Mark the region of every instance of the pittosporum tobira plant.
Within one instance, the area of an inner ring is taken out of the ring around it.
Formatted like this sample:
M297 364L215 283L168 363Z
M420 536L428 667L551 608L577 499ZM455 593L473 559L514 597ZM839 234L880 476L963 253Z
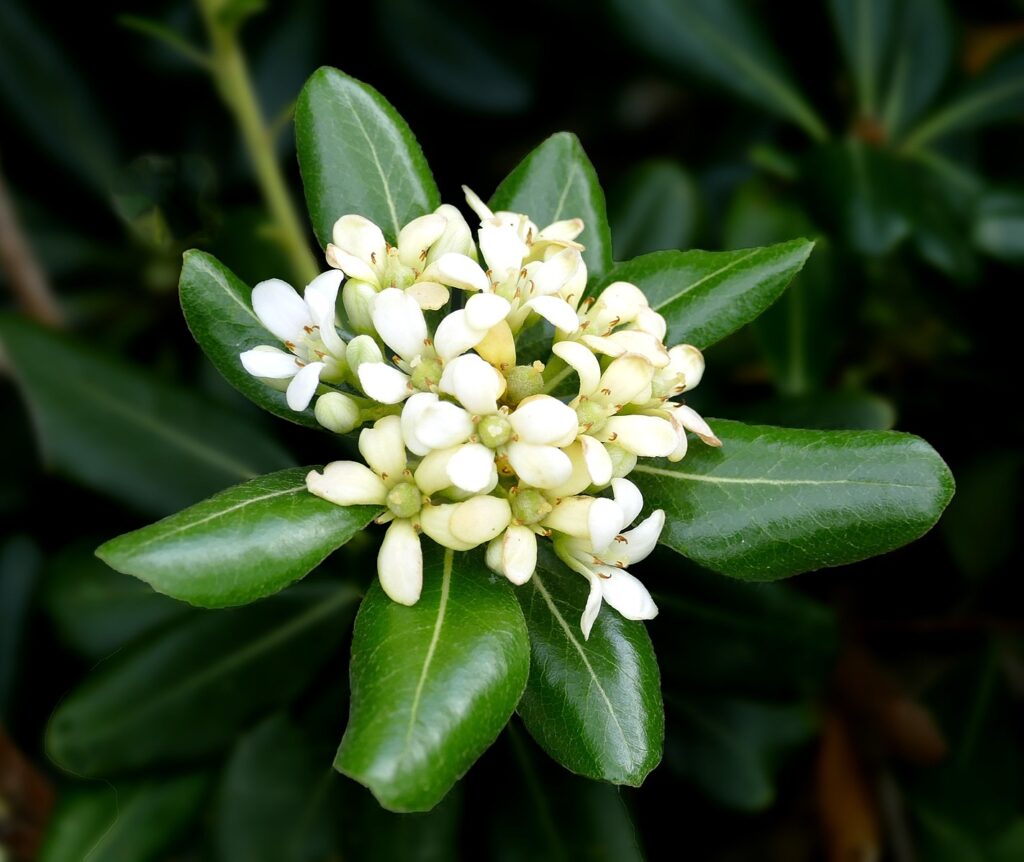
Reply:
M858 560L910 542L932 526L952 495L952 476L931 447L913 436L891 432L819 432L705 420L684 400L705 374L703 351L771 306L809 255L813 243L803 239L737 252L659 252L613 265L603 196L592 167L573 136L554 135L527 157L486 203L466 189L467 203L479 222L475 233L457 206L443 204L415 139L391 106L370 87L325 67L308 81L296 108L298 154L309 208L328 266L301 293L277 278L249 288L209 254L189 252L180 278L183 310L196 339L226 378L257 404L282 417L340 435L353 454L319 468L290 469L251 480L160 522L108 542L97 551L110 565L192 605L219 607L256 601L300 579L372 521L386 526L377 557L377 581L362 600L352 641L350 719L335 762L338 769L368 786L385 807L404 812L432 808L498 735L515 710L540 745L572 772L616 783L638 785L661 758L664 724L658 669L643 622L658 614L652 595L627 567L646 558L659 542L720 573L745 580L767 580ZM655 588L670 588L672 571L652 572ZM55 726L77 707L73 698L58 710ZM690 433L708 445L690 450Z

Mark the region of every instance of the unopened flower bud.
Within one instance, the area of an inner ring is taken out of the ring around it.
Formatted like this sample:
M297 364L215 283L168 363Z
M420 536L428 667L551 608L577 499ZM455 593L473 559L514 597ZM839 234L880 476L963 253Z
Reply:
M348 396L338 392L330 392L319 397L315 405L315 416L318 422L325 428L335 433L342 434L349 432L360 425L360 417L359 408L355 401Z
M357 374L360 365L367 363L378 363L383 361L383 354L374 339L367 335L359 335L349 343L346 353L347 362L353 374Z
M420 511L422 504L422 493L414 483L408 482L402 482L395 485L388 493L386 499L387 506L396 518L405 519L413 517Z
M544 387L544 382L541 372L532 365L520 365L513 368L507 377L507 391L506 398L511 404L515 405L528 397L541 393Z
M358 333L370 334L375 332L372 317L373 302L377 292L374 286L364 281L349 279L342 289L342 300L345 311L352 330Z
M447 223L443 232L430 248L426 258L426 264L432 263L443 255L450 252L465 255L476 261L477 253L471 230L461 213L457 208L449 204L443 204L435 212L445 218Z
M528 488L514 493L510 498L513 517L520 524L528 526L537 523L552 511L552 505L539 490Z

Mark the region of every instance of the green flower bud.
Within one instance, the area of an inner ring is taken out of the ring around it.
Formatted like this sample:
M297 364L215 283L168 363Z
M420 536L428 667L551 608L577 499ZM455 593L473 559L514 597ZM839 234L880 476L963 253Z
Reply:
M375 332L371 314L373 300L376 294L375 288L369 283L349 278L342 290L342 299L345 312L351 327L355 332L369 334Z
M330 392L319 397L316 402L314 411L317 421L328 430L340 434L348 433L361 424L359 408L356 402L347 395L337 392Z
M346 352L346 359L353 374L357 374L359 366L366 362L383 362L383 354L374 339L367 335L360 335L353 339L348 345Z
M495 448L504 444L511 438L512 428L507 418L501 415L490 415L482 418L477 427L477 436L481 443L490 448Z
M605 447L611 459L613 467L613 478L623 478L633 471L637 463L637 456L631 453L619 446L612 444L605 444Z
M586 429L586 433L593 433L598 431L604 424L608 417L608 408L604 405L589 399L582 399L576 408L576 411L580 426Z
M510 499L513 516L520 524L528 526L539 522L551 512L553 507L540 491L528 487L511 495Z
M396 518L405 519L411 518L420 511L422 504L422 493L413 483L403 482L394 486L389 492L386 498L387 506Z
M527 397L541 393L544 387L542 373L531 365L520 365L513 368L507 376L506 400L512 405L516 405Z

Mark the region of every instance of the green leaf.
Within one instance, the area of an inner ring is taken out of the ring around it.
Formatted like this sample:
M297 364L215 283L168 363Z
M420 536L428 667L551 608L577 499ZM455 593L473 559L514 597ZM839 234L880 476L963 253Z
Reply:
M63 550L47 561L43 597L46 608L63 642L87 658L99 659L126 645L137 637L187 613L188 609L185 605L154 592L150 586L134 578L127 578L111 569L95 557L92 545L79 544Z
M498 186L489 204L492 209L524 213L541 229L556 221L579 217L584 221L585 229L578 239L586 248L583 254L590 279L600 278L612 265L612 246L603 192L593 166L576 136L566 131L551 136L527 155Z
M487 572L480 554L455 554L432 545L425 549L423 594L416 605L408 608L391 601L375 581L359 610L353 638L351 669L351 715L334 766L370 789L385 808L397 811L426 811L436 805L497 736L513 712L525 686L529 668L529 649L525 624L508 582Z
M158 515L190 504L226 485L293 464L286 451L251 423L183 388L167 384L144 371L96 353L90 348L15 316L0 316L0 338L32 413L43 454L49 464L86 485Z
M755 318L776 301L795 274L799 272L813 247L813 241L797 239L767 247L721 252L712 252L699 250L654 252L615 266L591 293L595 294L606 285L619 280L631 282L642 289L653 308L664 316L668 324L666 343L689 343L705 349Z
M694 442L682 462L641 463L632 475L649 506L666 509L667 521L660 541L702 565L730 576L753 581L772 580L819 568L850 563L895 549L921 536L933 526L953 495L953 478L942 459L925 441L908 434L889 432L795 430L712 419L712 426L724 444L718 449Z
M0 7L0 99L8 108L5 112L7 132L13 136L14 129L32 134L50 158L58 162L98 195L105 198L118 161L112 133L113 125L107 121L89 90L83 71L53 38L50 28L43 29L22 11L23 4L5 2Z
M999 121L1016 118L1024 108L1024 50L1016 49L1003 56L984 72L910 131L903 142L904 151L917 151L952 134L975 129Z
M946 0L903 0L898 6L897 34L893 41L893 49L883 108L883 122L890 137L897 138L929 107L948 76L953 60L953 27Z
M301 692L326 660L338 650L346 635L347 619L356 601L356 592L348 586L304 585L279 596L239 610L198 613L127 647L102 664L54 711L47 732L47 753L61 767L82 776L100 776L168 763L192 761L223 749L237 738L238 733L263 713L282 706Z
M340 793L340 778L331 767L332 750L320 744L284 714L277 714L267 719L239 740L227 762L220 782L213 833L218 858L222 862L322 862L339 856L338 813L344 809Z
M643 623L625 620L609 607L603 606L588 640L584 640L579 623L589 590L586 580L568 570L543 548L536 572L527 585L516 589L529 629L532 656L530 678L518 711L531 735L555 760L578 775L637 787L661 759L664 730L659 671L651 642Z
M310 217L322 246L330 241L335 220L346 214L357 213L376 223L392 243L405 223L440 206L440 196L426 161L410 129L393 107L375 89L331 67L321 67L310 77L299 95L295 116L297 151Z
M117 787L103 786L72 789L62 797L51 819L39 862L127 862L155 862L166 858L166 852L177 838L186 831L199 815L209 786L208 776L200 773L164 777L154 780L119 783Z
M180 299L185 318L192 335L216 368L231 385L259 406L277 416L308 427L321 429L310 407L298 413L287 406L285 393L250 375L243 367L239 358L241 353L259 345L278 345L279 340L263 326L252 309L250 288L213 256L196 250L191 250L185 253L179 284Z
M671 731L666 744L666 759L670 768L696 785L707 796L723 805L745 811L758 811L769 807L775 799L775 776L784 760L796 750L812 740L817 726L817 716L807 703L777 704L742 700L701 697L688 694L667 697Z
M305 478L310 468L295 468L264 476L231 488L159 522L113 539L98 548L96 554L115 570L141 578L159 592L201 607L220 607L247 603L277 592L308 573L328 555L364 529L380 508L371 506L341 507L307 492Z
M748 16L745 4L737 0L689 0L682 2L667 0L612 0L611 4L627 36L654 58L682 71L697 73L763 109L787 118L799 125L815 140L827 138L827 129L801 93L769 40L763 27Z
M699 192L692 177L676 163L668 160L653 160L633 168L617 186L610 202L610 218L616 260L625 260L653 251L688 248L692 245L696 231L700 208Z
M979 199L974 215L973 232L973 240L976 246L995 258L1012 265L1024 263L1024 193L1000 190L985 194Z
M846 62L853 78L862 116L874 119L878 111L882 76L889 53L889 45L894 29L894 4L889 0L830 0L829 6Z
M17 678L21 656L20 644L27 625L29 612L39 572L40 556L37 548L27 537L19 536L4 541L0 548L0 724L6 716L8 701Z

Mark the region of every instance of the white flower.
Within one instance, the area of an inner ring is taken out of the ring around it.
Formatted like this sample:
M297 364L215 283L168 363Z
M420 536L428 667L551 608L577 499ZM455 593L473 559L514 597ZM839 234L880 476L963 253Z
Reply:
M344 374L346 346L336 330L336 302L341 279L341 273L330 271L317 276L306 288L301 298L292 286L278 279L267 280L256 285L251 293L254 313L268 330L282 340L289 352L265 344L241 353L240 360L246 371L256 377L269 380L290 380L286 392L287 403L291 410L301 411L307 408L321 380L338 382Z
M505 576L515 585L525 584L532 576L536 568L537 558L537 535L529 527L512 523L508 526L503 534L491 540L487 547L486 558L487 565L494 571Z
M642 620L655 618L658 611L646 588L634 577L625 571L625 567L646 558L653 550L664 525L664 510L657 510L632 530L622 533L622 529L636 518L642 507L642 499L636 487L627 480L613 480L614 498L574 498L557 506L544 523L562 534L556 538L554 544L556 553L570 568L586 577L590 584L590 594L580 623L584 636L587 640L604 600L627 619Z
M391 521L378 555L378 577L386 594L399 604L412 605L418 601L422 587L422 551L417 533L417 522L422 503L422 495L407 467L406 455L398 416L388 416L377 421L372 428L364 428L360 434L359 445L360 452L369 466L353 461L338 461L327 464L322 473L311 471L306 478L307 489L313 494L341 506L362 505L387 506L387 511L378 519L379 523Z

